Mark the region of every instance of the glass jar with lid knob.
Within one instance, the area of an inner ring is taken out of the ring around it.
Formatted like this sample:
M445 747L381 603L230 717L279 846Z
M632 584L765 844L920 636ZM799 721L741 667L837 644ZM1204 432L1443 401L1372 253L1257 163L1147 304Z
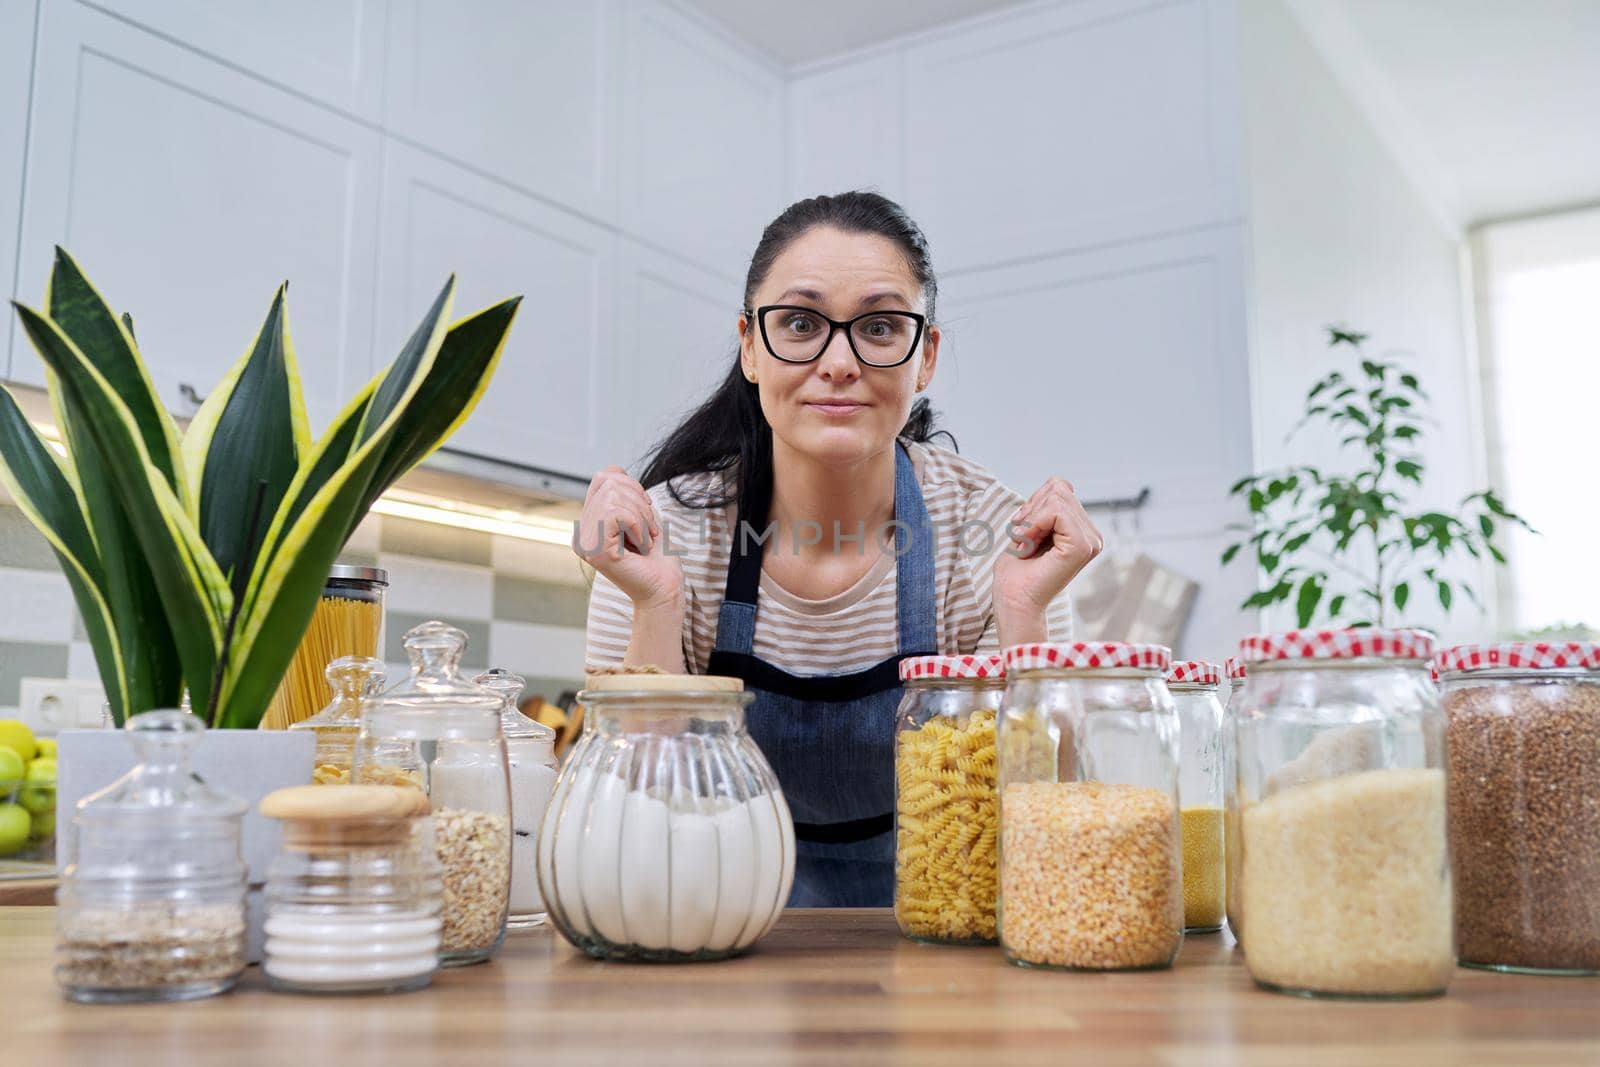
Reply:
M344 656L330 662L324 673L334 696L328 706L310 718L294 724L288 729L314 732L316 739L313 775L313 784L348 784L350 778L363 701L381 691L385 683L385 664L379 659L363 656Z
M592 676L579 698L587 716L584 734L566 759L539 838L539 879L552 924L574 945L597 958L678 962L720 959L746 950L776 923L792 888L796 853L792 819L775 774L745 728L744 709L752 699L738 678L640 674Z
M558 762L554 753L555 731L523 714L518 704L527 684L522 677L503 668L493 668L475 677L473 682L501 696L504 702L501 713L502 731L506 741L512 810L512 872L507 929L515 930L541 926L548 915L539 888L537 872L537 840L557 777Z
M409 676L366 703L358 735L353 778L359 784L405 785L425 791L430 797L433 812L429 818L443 872L444 892L441 962L447 966L484 961L492 957L503 943L510 888L511 862L511 806L505 742L501 732L502 697L471 682L461 673L460 662L467 640L465 632L441 622L422 623L405 634L404 643L413 668Z
M1445 991L1455 968L1451 873L1447 843L1443 716L1428 670L1434 639L1419 631L1366 628L1255 635L1240 643L1249 676L1237 707L1241 903L1247 917L1243 941L1246 964L1258 985L1299 995L1383 998L1435 995Z
M396 992L429 985L439 965L442 889L431 837L417 834L417 821L429 812L429 799L416 789L396 786L350 785L333 791L304 785L277 790L261 801L261 815L281 821L281 845L268 873L263 971L274 988L307 993Z
M126 776L79 802L74 818L77 832L58 892L55 978L69 999L94 1003L193 999L231 989L246 965L245 865L240 848L245 801L210 787L190 770L190 758L206 729L199 719L181 710L159 710L136 715L124 727L140 761Z

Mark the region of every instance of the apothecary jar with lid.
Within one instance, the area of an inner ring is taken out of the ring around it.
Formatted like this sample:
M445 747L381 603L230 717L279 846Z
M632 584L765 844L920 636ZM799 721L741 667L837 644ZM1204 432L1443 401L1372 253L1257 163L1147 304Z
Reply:
M538 875L551 923L575 946L598 958L671 962L720 959L747 949L773 926L786 903L793 883L796 851L792 817L775 775L745 728L744 712L751 699L738 679L712 676L625 674L592 677L579 697L586 717L584 735L569 755L556 786L539 840Z
M207 784L190 770L191 754L206 730L198 718L180 710L158 710L133 716L124 728L140 762L133 771L79 803L75 819L77 834L57 894L56 978L68 999L101 1003L193 999L230 989L246 966L245 867L241 850L241 826L247 803Z
M405 635L404 643L413 667L410 676L365 703L357 742L353 780L360 784L402 785L420 789L430 796L432 814L420 821L419 832L433 834L443 872L444 896L440 959L447 966L487 961L503 944L511 884L512 823L507 753L501 729L502 697L466 679L459 668L467 637L461 630L437 621L420 624Z

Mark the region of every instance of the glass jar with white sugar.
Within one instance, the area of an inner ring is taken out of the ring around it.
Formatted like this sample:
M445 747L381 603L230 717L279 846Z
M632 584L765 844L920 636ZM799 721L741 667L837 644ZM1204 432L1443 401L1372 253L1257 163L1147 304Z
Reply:
M788 898L794 876L795 846L792 819L774 773L745 729L744 710L751 699L738 679L706 676L621 675L593 677L580 697L587 720L584 735L569 756L556 786L539 839L538 876L551 921L570 942L594 957L625 960L684 961L717 959L743 952L772 927Z
M511 799L512 853L508 930L527 929L543 925L548 915L539 888L536 867L537 840L557 777L558 761L554 753L555 731L521 713L518 703L526 686L525 678L498 666L473 678L474 683L499 695L504 701L500 719L506 746Z

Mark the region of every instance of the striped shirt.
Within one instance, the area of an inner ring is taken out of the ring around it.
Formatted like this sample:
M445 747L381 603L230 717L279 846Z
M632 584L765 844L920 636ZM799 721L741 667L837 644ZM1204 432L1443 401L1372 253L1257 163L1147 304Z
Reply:
M992 575L995 562L1007 546L1010 519L1025 501L981 466L948 449L908 441L907 446L935 533L936 631L941 655L999 651L992 599ZM895 555L884 550L865 575L848 589L822 600L802 599L780 586L763 570L760 581L753 652L759 658L791 674L816 676L861 671L898 654ZM735 530L733 508L696 509L678 502L663 484L648 491L663 524L669 550L679 557L685 580L687 606L683 631L683 658L690 673L705 673L714 644ZM605 577L596 574L587 620L587 661L591 668L621 665L631 638L632 606L630 599ZM1047 619L1051 641L1071 640L1072 624L1068 594L1064 590L1051 605ZM680 495L691 502L721 488L720 474L689 475L675 483ZM782 531L767 542L769 548L794 534ZM865 551L877 552L868 539ZM840 550L856 551L849 542Z

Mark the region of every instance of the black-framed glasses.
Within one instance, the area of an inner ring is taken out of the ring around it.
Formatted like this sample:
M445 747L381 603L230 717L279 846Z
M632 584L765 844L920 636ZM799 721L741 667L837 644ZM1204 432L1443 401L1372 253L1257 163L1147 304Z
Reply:
M926 316L904 311L870 311L845 321L832 320L815 309L796 305L768 305L757 308L754 313L764 343L771 356L788 363L803 364L818 360L838 331L844 331L853 354L863 365L883 369L902 365L911 358L923 334Z

